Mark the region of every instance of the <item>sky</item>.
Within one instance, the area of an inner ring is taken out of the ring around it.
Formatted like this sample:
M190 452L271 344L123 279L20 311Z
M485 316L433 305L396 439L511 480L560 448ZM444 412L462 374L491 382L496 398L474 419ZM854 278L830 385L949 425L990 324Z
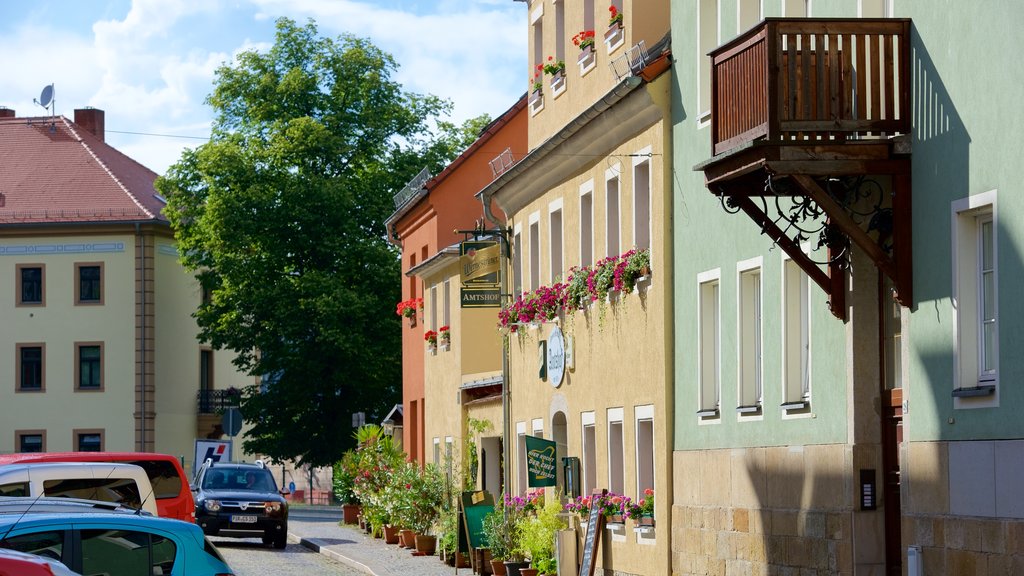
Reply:
M50 112L35 103L45 86L54 84L52 111L73 119L74 109L89 106L105 110L106 142L160 174L180 158L183 149L197 147L209 138L212 113L204 100L212 92L215 70L245 50L265 51L273 44L276 18L287 17L302 25L313 18L322 36L334 38L345 33L365 37L395 58L399 67L394 79L408 91L439 96L453 102L452 121L458 123L481 114L499 117L526 91L526 3L509 0L16 0L3 3L3 16L0 20L0 53L6 72L0 76L0 106L14 109L18 116L47 116Z

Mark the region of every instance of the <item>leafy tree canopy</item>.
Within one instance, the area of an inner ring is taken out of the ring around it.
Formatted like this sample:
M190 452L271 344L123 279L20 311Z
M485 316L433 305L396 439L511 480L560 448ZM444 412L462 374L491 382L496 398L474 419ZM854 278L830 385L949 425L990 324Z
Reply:
M435 97L405 92L391 77L397 68L394 59L364 39L348 35L335 39L321 38L313 21L301 27L289 19L279 19L274 46L267 52L247 51L217 70L214 90L207 100L216 114L210 142L186 152L157 183L157 189L168 198L167 215L175 231L182 261L211 296L195 313L202 341L237 353L236 366L249 374L262 376L263 386L249 386L241 409L252 428L243 445L247 451L318 466L332 464L352 443L351 413L365 410L369 419L382 417L401 396L400 322L393 309L400 296L400 265L396 248L387 241L383 222L394 209L392 195L426 165L435 174L474 139L487 118L476 118L459 127L443 120L451 105Z

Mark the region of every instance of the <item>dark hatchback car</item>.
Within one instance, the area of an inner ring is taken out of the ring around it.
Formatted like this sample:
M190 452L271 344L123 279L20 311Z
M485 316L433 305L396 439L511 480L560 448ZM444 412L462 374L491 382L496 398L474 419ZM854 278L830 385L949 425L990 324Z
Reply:
M277 487L272 475L261 462L253 463L213 462L208 461L200 467L192 487L194 497L196 522L206 535L247 538L262 537L263 543L278 549L286 548L287 538L288 504Z

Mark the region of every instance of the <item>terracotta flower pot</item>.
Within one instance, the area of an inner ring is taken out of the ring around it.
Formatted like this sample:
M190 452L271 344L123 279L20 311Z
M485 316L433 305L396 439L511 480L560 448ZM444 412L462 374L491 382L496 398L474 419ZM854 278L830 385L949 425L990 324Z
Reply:
M346 504L342 506L343 512L343 520L345 524L354 524L359 520L360 506L357 504Z
M400 545L404 548L408 548L410 549L415 548L415 531L408 529L404 529L400 531Z
M506 568L504 562L501 560L495 560L493 558L490 562L491 569L494 576L506 576Z
M520 576L538 576L539 570L535 568L529 567L531 568L520 568Z
M385 525L383 530L385 543L390 544L398 544L399 540L399 530L398 526L390 525Z
M436 537L432 535L415 535L415 542L416 550L422 554L429 556L434 554L436 549Z

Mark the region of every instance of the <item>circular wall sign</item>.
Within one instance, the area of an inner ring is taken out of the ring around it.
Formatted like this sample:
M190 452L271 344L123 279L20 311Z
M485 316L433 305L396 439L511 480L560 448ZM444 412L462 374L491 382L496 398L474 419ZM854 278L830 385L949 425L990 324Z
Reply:
M563 335L558 326L555 326L549 336L547 350L547 358L549 382L553 387L558 388L561 384L564 376L565 362L565 348Z

